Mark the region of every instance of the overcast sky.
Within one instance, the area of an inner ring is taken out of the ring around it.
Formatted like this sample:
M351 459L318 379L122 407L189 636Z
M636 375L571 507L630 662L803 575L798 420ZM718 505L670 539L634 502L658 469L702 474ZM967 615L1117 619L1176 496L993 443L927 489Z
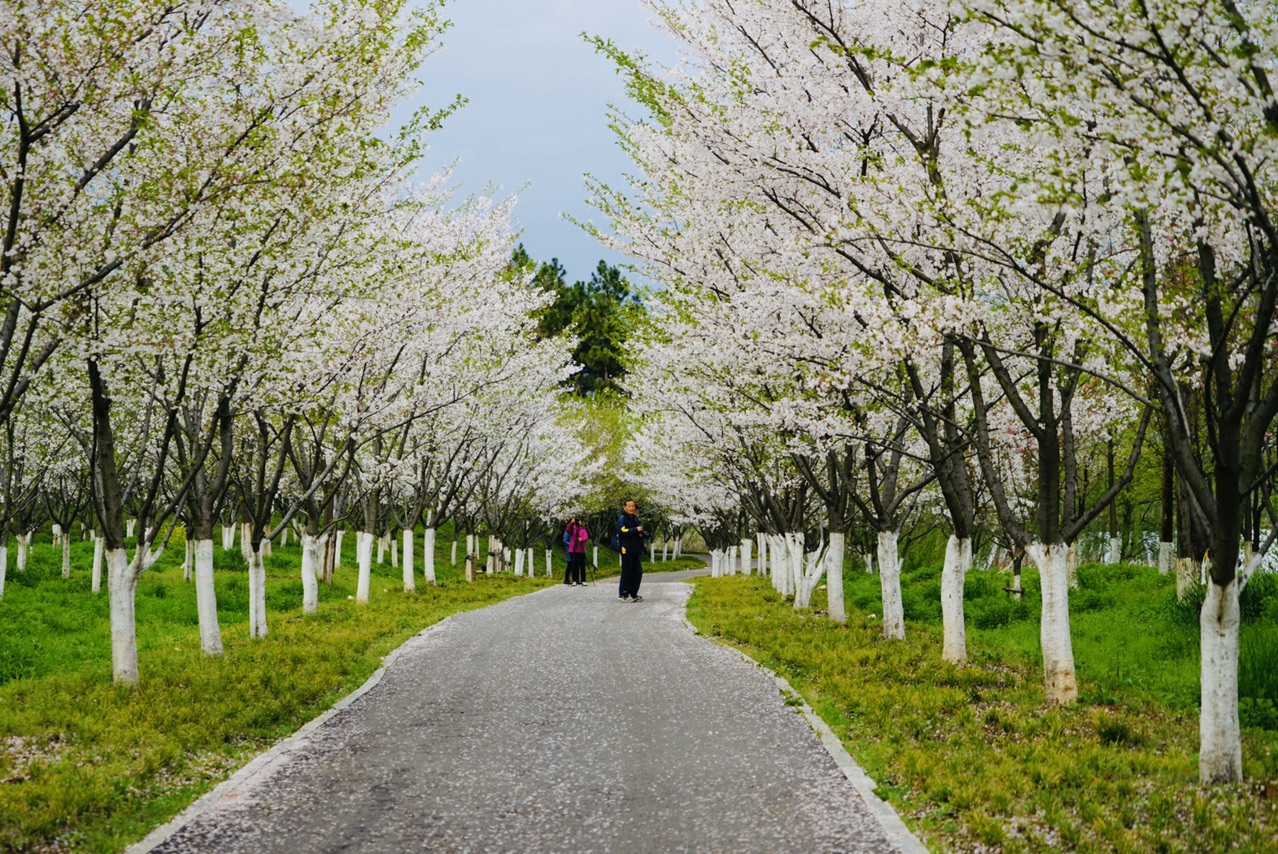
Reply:
M610 253L559 213L600 221L586 205L582 174L588 172L615 185L629 166L607 126L607 104L623 102L622 80L580 35L583 31L608 37L624 49L638 49L667 63L675 57L671 39L648 23L651 17L638 0L454 0L446 5L445 14L454 24L444 37L444 48L427 60L419 75L424 85L410 106L441 106L459 92L470 102L431 137L425 172L433 173L457 158L456 178L464 194L482 193L491 181L506 195L519 192L516 215L524 244L534 259L545 261L558 256L571 281L588 278L600 257L617 264L623 257Z

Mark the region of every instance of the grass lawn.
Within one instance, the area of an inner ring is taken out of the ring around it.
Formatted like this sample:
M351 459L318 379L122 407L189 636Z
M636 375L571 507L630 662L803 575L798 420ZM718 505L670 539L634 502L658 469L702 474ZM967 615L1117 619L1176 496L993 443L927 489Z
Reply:
M1278 576L1258 577L1244 594L1241 675L1245 784L1205 788L1197 785L1198 665L1196 605L1176 602L1173 580L1149 568L1085 566L1080 569L1080 589L1071 592L1072 633L1081 692L1080 703L1068 709L1044 707L1038 636L1039 587L1036 572L1026 571L1024 600L1011 603L1002 589L1010 576L984 571L969 574L965 596L970 664L960 668L941 662L939 566L903 574L908 639L900 643L881 639L879 578L846 571L847 625L834 625L824 616L824 590L818 591L812 611L797 612L758 577L700 579L688 615L702 632L725 640L787 677L834 730L925 844L937 851L1278 851Z
M333 586L320 584L320 613L303 618L299 548L278 548L267 561L269 637L255 641L248 638L248 584L240 554L216 548L217 591L225 654L211 660L200 653L194 588L182 580L180 544L138 582L137 607L141 685L119 688L111 680L107 597L90 593L91 544L73 544L73 578L61 579L59 558L46 537L34 546L26 572L16 573L11 543L8 582L0 608L0 850L118 850L164 822L256 754L322 712L366 680L385 655L414 634L449 615L535 590L556 580L482 576L471 585L447 562L452 540L439 539L437 557L438 588L426 588L418 572L419 593L404 595L399 569L374 563L371 605L355 606L354 537L346 537L346 553ZM558 553L554 570L562 580L563 555Z

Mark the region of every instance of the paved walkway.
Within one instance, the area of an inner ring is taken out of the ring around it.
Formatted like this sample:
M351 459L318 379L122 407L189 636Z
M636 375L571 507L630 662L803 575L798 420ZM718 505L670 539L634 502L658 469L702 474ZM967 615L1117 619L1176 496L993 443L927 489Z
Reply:
M773 680L741 658L690 631L681 618L690 589L679 573L648 573L640 604L618 602L615 578L578 588L558 587L459 616L409 642L373 689L302 738L155 849L167 852L357 851L666 852L892 851L897 849L805 721L785 704Z

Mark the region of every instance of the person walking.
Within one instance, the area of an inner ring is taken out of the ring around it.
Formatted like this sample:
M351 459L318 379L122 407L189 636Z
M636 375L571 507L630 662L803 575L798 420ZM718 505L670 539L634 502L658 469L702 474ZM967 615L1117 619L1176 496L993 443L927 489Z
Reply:
M586 542L590 539L586 526L574 517L569 523L567 530L569 542L568 548L569 560L565 578L565 584L580 586L584 586L585 578Z
M639 593L642 576L641 558L644 539L649 536L637 516L637 506L635 501L629 499L623 504L624 511L617 521L615 528L618 548L621 558L621 572L619 584L619 600L627 602L639 602L644 600Z

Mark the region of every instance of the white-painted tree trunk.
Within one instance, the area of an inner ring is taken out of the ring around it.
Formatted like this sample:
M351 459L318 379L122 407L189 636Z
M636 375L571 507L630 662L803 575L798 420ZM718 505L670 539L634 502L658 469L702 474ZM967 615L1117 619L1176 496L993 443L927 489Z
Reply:
M356 536L356 552L358 571L356 599L357 604L367 604L369 600L369 592L371 584L371 568L376 537L371 532L357 531Z
M376 539L376 560L379 565L385 563L386 542L384 537L378 536Z
M405 593L415 593L415 581L414 554L413 545L414 533L412 529L402 529L403 550L402 574L403 588Z
M450 564L453 568L457 566L458 541L454 539L451 545L451 555Z
M486 574L490 575L494 575L496 571L496 566L497 558L496 554L490 551L487 555L486 562Z
M224 551L229 551L234 548L234 538L235 530L233 526L221 525L221 535L222 547Z
M746 575L753 575L753 561L751 553L753 541L748 539L742 542L740 546L742 561L742 572Z
M202 651L207 655L221 655L223 648L217 610L214 575L214 543L212 539L188 541L188 549L193 565L193 573L196 591L198 616Z
M139 680L135 611L136 576L125 549L110 549L106 554L108 577L113 678L117 682L135 684Z
M843 582L843 572L845 557L846 541L845 534L832 532L829 536L826 573L827 579L828 611L831 619L839 623L845 623L847 618Z
M475 536L469 533L466 537L466 554L469 555L475 554Z
M318 581L317 577L323 551L322 545L325 538L311 535L303 532L301 536L302 553L301 564L301 578L303 589L303 602L302 606L303 614L315 614L318 609Z
M1159 546L1158 567L1159 573L1163 575L1169 574L1172 570L1174 548L1173 543L1167 542L1160 542Z
M517 548L514 555L514 574L517 578L523 575L524 556L523 549Z
M243 522L240 525L239 549L247 564L251 558L252 548L251 543L252 531L252 527L251 523Z
M0 543L0 598L3 598L4 588L7 571L7 567L8 547L7 542Z
M768 575L768 566L767 562L768 550L768 539L766 533L760 532L756 536L757 541L758 561L758 574L762 576Z
M61 571L63 579L69 579L71 576L71 539L69 535L64 533L60 536L60 540L62 548L61 561Z
M905 634L903 603L900 582L900 564L898 546L898 533L894 531L881 531L878 535L877 561L879 569L883 614L883 636L887 639L904 640Z
M184 536L183 571L183 580L188 583L193 582L194 578L193 549L193 541Z
M650 563L656 563L655 551L656 545L655 540L650 540Z
M423 544L423 561L425 582L432 586L437 586L435 557L436 551L437 529L429 526L424 529ZM454 550L456 543L454 541Z
M863 562L866 574L873 574L874 570L873 555L868 551L863 554Z
M1121 557L1121 545L1120 538L1112 535L1109 539L1109 546L1107 558L1107 563L1112 565L1120 563Z
M972 557L971 540L959 538L952 534L947 543L942 573L941 596L943 623L943 659L956 664L964 664L966 660L966 639L964 615L964 596L965 576L971 565Z
M272 545L273 541L271 537L272 531L269 525L265 527L264 533L264 537L261 544L262 555L264 559L272 556Z
M717 549L710 549L710 566L712 578L718 578L722 576L722 552Z
M769 558L769 580L776 591L781 594L785 588L784 576L788 570L788 554L785 544L784 535L770 535L768 548Z
M475 579L475 565L474 563L476 556L473 552L468 551L465 557L465 578L468 583L473 583Z
M249 569L249 606L250 638L264 638L268 635L266 605L266 589L265 557L263 549L253 550L250 542Z
M669 538L663 540L662 557L662 562L667 562L669 553L670 543Z
M1068 600L1070 547L1064 544L1045 545L1033 542L1026 549L1026 554L1039 570L1042 601L1041 636L1046 698L1048 704L1070 704L1077 700L1078 692L1070 629Z
M102 572L104 557L104 538L95 532L94 537L94 548L93 563L91 573L91 592L95 593L99 593L101 589Z
M390 560L392 568L399 568L398 544L394 538L387 534L387 537L389 541Z
M810 607L812 596L820 580L827 568L827 559L828 551L825 547L811 554L804 556L802 550L802 541L800 537L796 541L798 556L798 565L799 571L796 576L795 610Z
M33 536L32 532L20 533L16 535L17 545L17 553L15 565L16 571L21 572L26 569L30 544Z
M592 566L597 570L599 565L598 556L598 546L596 545L592 547L592 557L593 561Z
M1237 782L1242 779L1242 758L1238 708L1238 675L1240 615L1239 602L1239 582L1236 577L1228 586L1222 587L1213 582L1208 584L1206 598L1200 613L1201 689L1199 774L1201 784Z
M545 555L546 577L549 578L553 576L553 568L552 564L553 552L550 548L545 550Z
M336 533L335 538L335 543L333 563L334 571L341 568L342 551L344 531L339 529Z
M281 532L280 537L280 543L282 548L286 548L288 546L291 530L286 526Z
M126 521L126 537L130 538L134 537L136 525L136 519L130 519Z
M1066 562L1068 589L1079 589L1079 583L1077 571L1080 561L1078 545L1076 541L1069 544L1066 554Z
M1186 593L1194 584L1199 582L1201 568L1197 561L1190 558L1177 558L1174 562L1174 569L1176 576L1176 589L1178 599L1183 599Z

